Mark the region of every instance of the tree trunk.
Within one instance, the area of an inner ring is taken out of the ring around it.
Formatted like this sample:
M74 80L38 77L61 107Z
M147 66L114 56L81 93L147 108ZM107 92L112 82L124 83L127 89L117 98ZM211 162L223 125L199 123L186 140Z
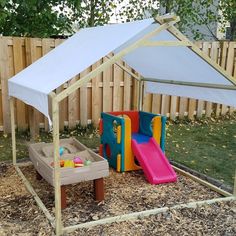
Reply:
M236 39L236 20L232 21L230 23L230 41L232 41Z
M96 6L95 8L96 4L96 0L91 0L90 7L90 11L89 26L92 27L93 27L95 22L95 12L96 8L95 10Z

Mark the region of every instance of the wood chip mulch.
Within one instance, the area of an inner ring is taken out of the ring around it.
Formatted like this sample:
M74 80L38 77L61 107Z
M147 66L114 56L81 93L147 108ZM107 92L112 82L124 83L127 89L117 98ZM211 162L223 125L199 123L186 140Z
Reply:
M66 226L100 219L113 216L167 206L199 200L205 200L220 197L220 195L183 176L178 176L178 182L164 185L150 185L146 181L142 171L137 171L122 173L117 173L110 168L110 176L105 179L106 193L106 198L104 202L100 203L96 203L93 199L93 185L92 181L85 182L74 185L68 186L67 191L67 197L68 206L63 212L63 221ZM231 202L219 203L194 209L190 209L172 210L167 212L137 220L100 226L89 229L80 229L70 235L179 235L236 235L236 202ZM0 163L0 235L52 235L53 231L42 212L37 206L32 196L28 193L13 167L10 164ZM36 181L34 166L28 166L21 169L36 191L48 209L53 215L54 209L54 192L52 187L44 180Z

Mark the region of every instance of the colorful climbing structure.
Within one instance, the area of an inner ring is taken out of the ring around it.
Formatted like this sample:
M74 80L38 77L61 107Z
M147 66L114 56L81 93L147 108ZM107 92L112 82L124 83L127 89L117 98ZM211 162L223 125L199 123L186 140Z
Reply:
M166 117L159 115L146 112L138 111L123 111L119 112L101 113L100 128L101 141L100 150L100 154L108 160L109 164L119 172L134 170L140 169L141 168L135 157L135 155L132 149L132 140L134 140L138 143L147 143L152 137L160 147L163 153L165 148L165 133Z

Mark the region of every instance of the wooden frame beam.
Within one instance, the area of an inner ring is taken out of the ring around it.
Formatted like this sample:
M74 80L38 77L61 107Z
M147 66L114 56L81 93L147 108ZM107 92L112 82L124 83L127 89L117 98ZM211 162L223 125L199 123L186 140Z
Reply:
M163 46L190 46L192 45L188 42L180 41L147 41L142 45L148 47Z
M53 128L53 136L54 156L54 181L55 201L55 221L56 235L62 235L62 229L63 227L62 223L61 204L61 176L60 163L59 146L60 148L59 141L59 102L54 98L56 98L56 94L55 93L51 93L50 95L52 99L52 108Z
M172 21L176 21L176 22L180 21L180 20L179 16L178 16L174 14L165 14L167 15L157 16L156 17L156 21L157 19L159 23L162 24Z
M236 90L236 86L231 85L215 84L206 83L188 82L182 81L166 80L151 78L143 78L142 80L151 82L155 82L165 84L171 84L175 85L190 86L195 87L210 88L217 89L232 90Z
M14 104L14 100L16 100L12 97L10 97L10 111L11 123L11 127L12 143L12 151L13 165L16 165L17 162L16 157L16 143L15 126L15 114L14 109L15 111Z
M209 57L201 50L195 45L185 36L174 26L172 24L167 30L173 35L181 41L182 41L189 44L190 48L189 46L190 50L191 50L199 56L206 62L221 74L229 81L235 85L236 85L236 79L234 78L230 75L215 62L210 59L212 58ZM155 19L158 23L162 24L162 22L163 22L159 16L155 17Z
M113 63L116 64L118 66L131 76L135 79L139 81L140 79L140 77L138 76L123 65L118 62ZM106 57L109 59L113 58L107 55Z
M173 21L169 23L165 23L156 28L131 45L122 50L107 61L105 62L94 70L86 75L82 78L63 91L59 94L57 95L55 99L59 102L62 100L77 89L88 82L94 77L105 70L106 69L111 65L118 61L121 58L128 53L138 48L143 45L143 43L149 39L150 38L156 35L162 31L168 28L175 23L177 21Z

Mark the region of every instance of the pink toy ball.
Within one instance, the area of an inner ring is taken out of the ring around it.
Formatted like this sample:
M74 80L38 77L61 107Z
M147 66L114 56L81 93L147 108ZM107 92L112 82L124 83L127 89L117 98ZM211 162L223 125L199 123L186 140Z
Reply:
M80 157L75 157L73 160L75 164L83 164L83 162Z

